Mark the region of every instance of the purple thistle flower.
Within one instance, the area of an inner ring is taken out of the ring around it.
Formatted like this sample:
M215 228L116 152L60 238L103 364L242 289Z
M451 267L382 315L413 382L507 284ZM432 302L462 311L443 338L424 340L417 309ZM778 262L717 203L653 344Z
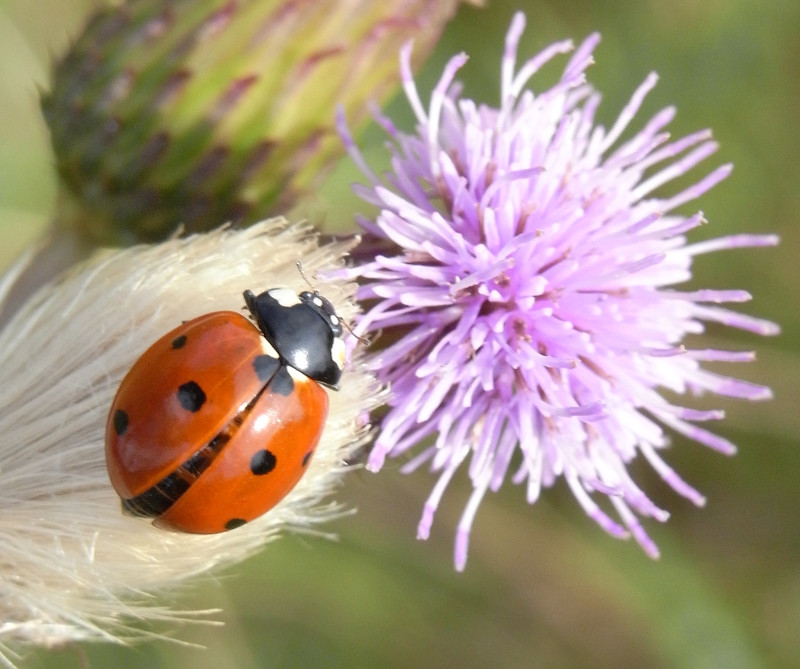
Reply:
M718 149L707 129L673 141L664 129L676 113L672 107L660 111L627 140L621 138L658 78L653 73L644 80L609 131L594 122L600 96L584 79L600 36L592 35L575 51L557 85L537 95L526 88L531 77L550 59L573 49L571 41L556 42L516 70L516 50L525 22L518 12L508 33L501 67L501 105L495 109L461 97L454 77L468 57L459 54L449 62L425 109L412 78L409 43L400 54L405 92L418 122L416 135L399 132L388 119L378 118L391 139L392 171L381 180L365 163L340 116L339 127L350 154L372 184L356 187L358 195L381 210L374 220L360 219L366 243L380 245L382 253L348 271L362 282L358 296L370 305L356 332L402 333L388 347L372 354L369 364L392 389L391 402L367 466L377 472L387 456L415 453L402 470L411 471L425 463L439 476L418 525L418 538L427 539L438 503L456 470L466 465L474 489L457 528L455 568L464 569L471 524L484 493L498 490L506 478L525 486L529 504L562 475L582 507L605 531L621 539L632 535L648 555L658 557L658 550L641 525L638 517L668 518L631 479L625 467L640 453L675 491L700 507L705 498L667 465L658 452L669 444L664 426L727 455L736 451L732 443L694 424L723 418L722 410L696 410L672 404L658 392L662 388L678 393L713 393L752 400L771 398L770 389L703 369L702 361L749 362L754 353L684 348L685 335L703 332L705 322L716 322L764 335L777 334L777 325L713 305L747 301L751 295L741 290L678 291L671 286L690 280L693 256L717 250L777 244L776 236L736 235L688 245L684 234L704 223L702 212L689 217L668 213L703 194L731 173L731 165L720 166L693 185L664 199L652 193L697 165ZM613 519L596 503L592 493L606 494L619 519Z

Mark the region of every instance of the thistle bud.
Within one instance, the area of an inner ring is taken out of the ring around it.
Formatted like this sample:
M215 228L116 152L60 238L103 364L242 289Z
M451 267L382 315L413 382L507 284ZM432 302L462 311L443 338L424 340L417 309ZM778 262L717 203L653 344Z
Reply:
M50 129L62 186L62 222L98 242L121 244L167 238L181 225L188 232L207 230L227 221L250 223L290 208L302 194L313 188L342 148L334 130L335 108L340 107L358 124L368 100L381 101L394 91L400 79L394 64L399 45L414 37L420 62L427 54L460 0L377 2L373 0L297 2L283 0L141 0L99 10L55 69L51 91L41 101Z

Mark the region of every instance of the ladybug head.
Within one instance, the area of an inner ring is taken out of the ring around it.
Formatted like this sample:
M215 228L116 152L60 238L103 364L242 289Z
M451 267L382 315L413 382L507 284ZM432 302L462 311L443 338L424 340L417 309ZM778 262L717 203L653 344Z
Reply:
M343 331L341 320L336 314L333 305L318 293L307 291L298 294L287 288L274 288L256 296L249 290L244 292L245 301L259 328L284 362L314 380L333 389L338 389L344 360L344 343L341 338Z

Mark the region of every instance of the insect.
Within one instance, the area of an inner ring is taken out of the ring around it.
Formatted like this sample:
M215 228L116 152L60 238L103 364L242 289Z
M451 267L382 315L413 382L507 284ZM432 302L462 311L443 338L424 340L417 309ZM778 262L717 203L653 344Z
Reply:
M234 529L270 510L293 488L305 471L323 430L328 408L327 388L338 390L344 359L343 326L331 303L314 290L298 294L287 288L275 288L257 295L245 290L244 299L255 325L242 314L231 311L213 312L186 322L157 340L135 363L123 380L111 407L106 428L106 458L109 477L127 513L154 518L156 527L193 533L210 534Z

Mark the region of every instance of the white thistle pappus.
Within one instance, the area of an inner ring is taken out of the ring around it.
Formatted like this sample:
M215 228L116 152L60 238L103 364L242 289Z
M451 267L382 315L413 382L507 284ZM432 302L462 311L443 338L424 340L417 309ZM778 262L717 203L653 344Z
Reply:
M284 531L319 532L318 525L343 511L329 496L347 470L343 463L367 439L366 425L358 419L382 399L372 376L355 361L346 369L340 392L330 394L330 409L323 437L305 475L291 492L267 514L231 532L215 535L191 535L155 529L149 521L124 515L106 472L104 441L106 418L117 386L134 361L155 340L182 321L213 310L243 308L242 291L285 285L302 291L307 288L295 265L300 257L308 274L339 267L349 244L318 245L307 228L276 219L239 231L228 229L154 245L101 253L63 278L40 289L9 318L0 334L0 540L3 548L0 581L0 664L10 665L17 644L51 645L82 639L124 642L146 634L160 639L163 631L142 631L145 623L170 623L195 619L201 612L173 610L153 597L215 567L243 559ZM326 282L325 293L344 319L354 317L353 286L341 281ZM15 279L13 270L0 285L0 307Z

